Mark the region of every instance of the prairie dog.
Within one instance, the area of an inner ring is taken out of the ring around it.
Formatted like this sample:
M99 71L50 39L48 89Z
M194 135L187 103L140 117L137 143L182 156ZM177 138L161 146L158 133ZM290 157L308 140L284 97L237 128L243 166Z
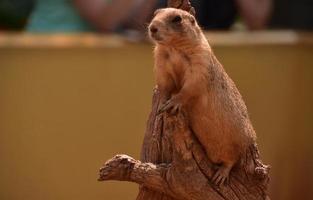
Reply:
M221 185L228 180L229 174L234 165L239 161L241 157L246 151L248 146L254 142L256 137L255 132L249 119L247 109L243 100L237 88L215 56L201 29L198 25L193 15L185 11L173 8L166 8L157 10L153 19L149 26L149 36L155 43L154 58L155 56L155 65L154 70L156 83L160 91L163 104L160 111L177 112L180 108L185 110L191 123L191 127L201 144L204 148L209 159L219 167L211 178L216 185Z

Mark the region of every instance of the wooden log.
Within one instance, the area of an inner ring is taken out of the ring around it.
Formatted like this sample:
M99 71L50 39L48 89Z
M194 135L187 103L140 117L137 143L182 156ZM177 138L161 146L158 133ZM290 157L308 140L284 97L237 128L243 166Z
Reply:
M181 200L185 199L200 200L211 200L234 199L247 200L268 199L266 192L269 179L268 175L269 167L262 164L259 158L259 153L255 144L250 147L245 157L237 167L233 169L230 175L230 182L225 186L219 187L211 184L210 178L215 170L214 164L209 161L202 147L188 127L188 120L182 112L172 116L166 113L156 115L160 105L159 94L157 88L154 92L152 111L148 121L142 150L141 161L136 160L126 155L117 155L105 163L105 164L100 170L100 181L107 180L115 180L135 182L141 185L137 200L144 200L148 199L159 200Z

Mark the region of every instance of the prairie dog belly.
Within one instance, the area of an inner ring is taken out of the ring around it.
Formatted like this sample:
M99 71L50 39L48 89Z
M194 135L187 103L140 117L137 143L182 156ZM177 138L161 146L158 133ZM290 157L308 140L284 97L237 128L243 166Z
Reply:
M184 54L174 49L165 47L156 47L155 52L155 68L154 70L157 84L161 91L167 93L168 99L172 95L180 91L182 86L185 79L185 72L188 67L188 63Z

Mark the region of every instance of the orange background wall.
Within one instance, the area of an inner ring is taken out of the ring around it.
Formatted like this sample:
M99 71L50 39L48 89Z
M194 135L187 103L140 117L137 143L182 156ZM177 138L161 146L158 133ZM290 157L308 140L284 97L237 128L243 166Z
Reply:
M146 43L126 43L120 46L86 47L80 46L67 48L51 47L24 47L5 45L0 47L0 200L52 200L117 199L130 200L135 199L138 185L122 182L97 182L98 169L105 160L118 153L126 153L136 158L139 156L145 125L150 108L153 80L152 65L153 67L152 46ZM297 199L313 199L313 91L313 45L305 44L257 44L220 45L213 45L216 54L238 86L247 104L249 112L258 135L258 144L264 162L272 166L270 191L272 199L292 200Z

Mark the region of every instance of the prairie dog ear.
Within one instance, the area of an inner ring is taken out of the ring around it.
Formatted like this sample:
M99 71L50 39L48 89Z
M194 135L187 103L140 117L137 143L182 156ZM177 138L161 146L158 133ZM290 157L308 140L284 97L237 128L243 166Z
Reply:
M162 12L163 9L157 9L156 11L155 9L153 16L155 16L161 12Z
M188 15L188 19L190 22L190 23L194 25L196 22L196 20L194 16L192 15Z
M193 16L195 16L196 13L194 7L191 7L189 11L189 13Z

